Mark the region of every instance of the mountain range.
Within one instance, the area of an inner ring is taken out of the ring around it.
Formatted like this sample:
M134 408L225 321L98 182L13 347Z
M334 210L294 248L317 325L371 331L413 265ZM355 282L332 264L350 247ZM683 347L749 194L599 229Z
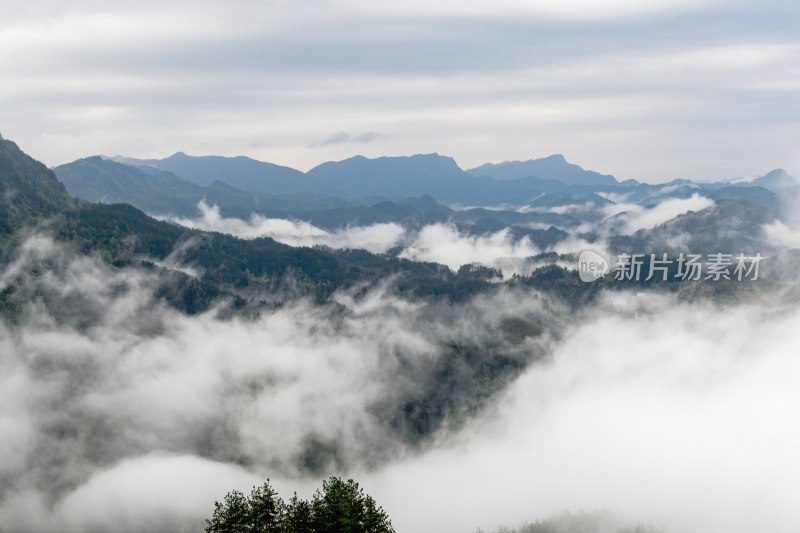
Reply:
M697 251L752 251L753 245L767 251L761 228L788 215L785 199L800 197L793 178L778 170L750 183L699 184L686 180L654 185L630 181L612 184L604 177L573 184L533 176L498 180L461 171L452 159L435 154L398 158L355 158L319 166L308 173L274 178L302 183L301 187L264 192L240 189L225 182L234 174L224 172L208 184L212 174L181 176L153 165L90 157L51 170L23 153L14 143L0 138L0 258L8 258L25 234L21 229L37 227L82 252L99 255L120 269L130 266L162 269L170 275L162 293L166 300L189 313L203 311L221 296L247 307L265 305L298 293L325 300L339 289L394 278L396 290L406 297L434 296L461 299L495 287L500 272L487 267L466 264L456 272L441 264L401 258L400 250L372 253L364 250L290 246L268 237L245 240L231 235L196 230L153 218L142 211L194 215L198 201L211 201L224 206L229 216L248 217L253 213L304 221L332 230L394 221L412 235L431 224L452 225L463 236L505 235L514 242L526 237L544 254L521 259L540 265L518 282L556 293L572 302L582 302L598 292L600 285L584 286L571 271L553 263L575 259L554 252L554 246L572 238L591 245L604 231L611 251L671 250L683 243ZM459 184L477 195L478 207L449 206L429 190L460 192ZM632 233L614 233L640 214L658 218ZM517 192L513 206L491 206L493 188L507 195ZM675 200L702 207L697 211L681 209L676 216L662 206ZM238 158L214 158L217 168L233 172L243 161ZM193 276L169 266L180 249L180 260L201 272ZM276 168L249 160L245 165L272 173ZM350 199L325 194L349 188ZM14 308L8 301L0 301L0 309Z
M336 290L358 284L374 284L393 276L399 276L398 290L407 296L435 295L458 299L492 288L491 278L497 274L489 269L466 269L454 272L442 265L374 254L361 250L338 250L289 246L267 237L245 240L219 233L205 232L154 219L131 205L120 203L96 203L73 198L52 171L26 154L13 141L0 140L0 265L12 260L31 230L44 232L74 251L98 256L117 268L143 268L162 272L162 286L157 292L166 302L189 314L204 311L221 299L238 308L272 306L287 298L301 295L324 301ZM72 168L99 179L109 168L118 174L115 183L133 194L143 195L148 186L166 187L181 194L194 191L194 187L169 174L160 174L142 186L132 188L127 181L145 178L133 168L98 158L89 158ZM0 294L0 312L12 315L34 295L13 287L2 287ZM197 269L198 274L189 274L171 265L176 251L180 251L180 261Z
M207 188L221 182L241 191L277 196L297 193L318 195L317 200L336 198L349 202L366 203L382 200L397 200L428 195L443 203L491 205L504 203L525 205L546 194L628 193L648 189L653 186L631 179L620 181L613 176L586 169L568 161L560 154L532 160L484 164L464 171L452 158L435 153L396 157L380 157L372 159L361 156L323 163L305 173L288 167L255 160L247 157L192 156L179 152L164 159L138 159L120 156L102 158L135 168L155 178L150 179L140 176L140 181L147 182L170 180L169 188L189 189L185 182ZM777 169L753 180L698 182L683 179L661 184L657 187L712 190L730 186L745 187L761 187L776 192L797 187L799 182L782 169ZM94 194L87 187L113 195L118 184L102 184L97 173L88 172L87 163L92 157L55 168L56 173L74 194ZM194 189L189 196L196 196L201 189Z
M522 163L524 171L510 164L499 164L497 171L484 164L481 172L463 171L452 158L434 153L399 157L381 157L373 159L357 156L340 161L323 163L305 173L289 168L244 157L190 156L179 152L167 158L143 160L120 156L107 158L152 174L166 171L197 185L208 186L217 180L242 190L273 195L300 193L312 193L350 200L369 198L396 200L428 194L440 202L457 203L517 203L532 200L544 193L564 191L571 186L583 187L590 191L603 190L612 191L621 186L614 177L584 170L558 156ZM76 173L70 171L67 164L55 169L69 186ZM542 171L540 176L527 170Z
M476 176L487 176L496 180L515 180L533 176L542 179L557 180L569 185L582 185L586 186L601 185L617 185L618 181L614 176L602 174L584 169L578 165L569 163L562 154L555 154L548 157L523 161L509 161L495 164L488 163L466 171ZM630 184L636 184L633 180Z
M232 157L210 156L192 157L180 151L165 159L147 159L143 160L120 156L112 158L118 162L139 167L147 170L154 169L166 171L181 176L198 185L206 186L218 180L238 188L259 192L286 192L292 190L294 183L301 180L303 173L291 168L257 160L242 156Z
M755 204L781 217L789 207L786 199L798 196L797 181L780 168L752 181L697 183L683 179L660 184L649 184L631 180L620 182L614 177L578 167L559 154L536 160L484 165L464 172L452 158L434 154L370 159L360 156L320 165L306 173L242 157L194 157L180 153L162 160L90 157L57 167L53 170L72 196L94 202L125 202L154 215L190 218L197 216L199 202L217 206L223 216L247 220L253 213L272 218L303 220L328 230L379 223L398 223L409 229L417 229L426 224L450 221L458 224L461 230L474 235L509 227L516 236L528 235L538 244L552 245L565 237L563 230L603 221L606 207L616 202L635 204L646 210L669 199L688 199L698 194L715 201L728 200ZM552 226L562 232L549 231L546 238L538 233ZM545 177L525 174L536 172Z

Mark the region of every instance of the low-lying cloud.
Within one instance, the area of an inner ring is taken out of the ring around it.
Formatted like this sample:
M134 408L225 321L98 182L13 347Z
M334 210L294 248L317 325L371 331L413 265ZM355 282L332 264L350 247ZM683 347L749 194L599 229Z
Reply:
M444 264L455 271L463 264L477 263L500 269L506 274L518 271L524 264L523 260L541 252L527 237L515 240L508 229L489 234L472 236L461 233L455 226L448 224L432 224L424 227L406 247L401 254L401 257L417 261L429 261Z
M161 305L154 297L154 272L115 269L91 258L74 256L45 237L30 238L0 277L0 290L11 286L32 296L11 322L0 324L0 521L13 531L196 531L223 493L270 477L285 497L296 489L306 496L324 472L355 476L390 514L398 531L466 532L545 517L560 511L605 509L679 533L768 531L778 533L798 531L800 518L794 499L800 487L800 433L793 422L799 399L800 359L795 357L800 309L794 304L717 306L650 294L609 294L576 315L525 290L502 291L456 306L407 302L379 290L362 297L341 293L333 307L297 302L252 320L217 318L214 312L190 318ZM429 378L444 345L485 345L504 316L532 317L549 325L543 339L527 339L513 349L530 356L528 369L462 431L439 431L426 447L414 448L389 423L391 408ZM319 474L309 473L308 460L322 461Z
M768 243L779 248L790 249L800 249L800 233L799 231L780 221L774 221L773 223L767 224L763 227L764 237Z
M365 226L349 227L336 231L330 232L303 221L271 218L256 214L251 215L249 220L223 217L218 207L201 202L198 206L200 217L194 219L180 218L172 218L171 221L186 227L229 234L242 238L250 239L262 237L270 237L280 242L294 246L306 246L323 245L335 248L350 248L365 249L374 253L382 253L397 245L405 235L405 231L400 225L392 223L382 223Z
M280 242L293 246L309 246L322 245L337 249L364 249L374 253L384 253L398 247L402 248L400 257L416 261L426 261L444 264L454 271L459 269L462 265L479 264L497 269L506 277L516 274L530 274L537 264L529 258L546 251L555 251L559 253L570 253L589 247L598 248L598 244L591 245L583 239L572 237L547 248L537 247L527 236L515 237L510 229L476 235L470 234L451 223L437 223L424 226L418 230L408 229L396 223L379 223L363 226L347 226L330 232L304 221L269 218L254 213L249 220L223 217L218 207L201 202L198 206L201 215L195 219L173 218L168 220L186 227L229 234L242 238L270 237Z
M665 200L652 207L644 207L638 204L626 203L620 203L608 205L603 208L605 215L609 217L619 216L622 222L621 229L623 233L631 234L639 230L652 228L690 211L700 211L714 205L713 200L698 194L693 194L689 199L676 198Z
M255 319L219 319L214 311L192 318L169 308L155 297L161 280L155 271L130 269L116 270L91 257L76 256L44 236L33 236L16 253L15 259L0 275L0 289L30 296L10 321L0 321L0 463L0 520L13 531L62 530L172 531L191 530L212 509L213 497L258 478L305 479L306 474L375 467L412 450L437 434L436 417L447 418L446 402L437 405L446 411L425 415L432 425L417 435L403 419L403 406L419 397L442 397L434 390L436 369L452 346L475 350L479 359L487 349L510 354L531 351L533 345L504 343L498 323L511 307L505 296L478 299L466 306L427 305L399 300L378 289L361 298L342 292L330 306L298 301ZM514 312L527 316L541 314L541 303L532 298L513 304ZM458 363L451 371L464 373L468 368Z
M800 527L800 514L793 500L800 486L800 434L794 421L800 396L796 384L800 376L800 360L796 356L798 308L763 307L756 305L722 308L707 304L680 304L671 298L622 294L607 297L584 314L553 349L551 363L534 365L519 378L492 410L481 417L453 443L419 458L394 464L369 479L405 531L472 531L478 524L487 530L501 523L512 525L569 509L605 509L679 533L772 531L789 533Z

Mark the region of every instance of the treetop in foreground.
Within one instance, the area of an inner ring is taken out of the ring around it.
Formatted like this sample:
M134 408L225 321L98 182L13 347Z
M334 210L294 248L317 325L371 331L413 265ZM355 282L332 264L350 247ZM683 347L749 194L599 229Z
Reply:
M237 491L229 492L221 502L216 502L214 512L205 529L206 533L395 533L389 517L363 489L352 479L345 481L335 476L323 482L322 490L318 489L311 500L300 499L295 493L288 503L284 502L267 481L263 486L253 488L249 496Z

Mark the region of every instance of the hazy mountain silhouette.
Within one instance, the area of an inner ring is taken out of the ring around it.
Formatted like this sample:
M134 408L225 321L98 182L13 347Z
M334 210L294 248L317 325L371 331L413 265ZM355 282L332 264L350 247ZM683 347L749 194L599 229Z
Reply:
M164 159L152 159L140 160L122 157L114 158L124 163L152 167L171 172L199 185L209 185L215 181L219 180L241 189L258 192L282 193L297 191L295 182L303 177L303 173L292 168L255 160L244 156L231 157L213 156L190 156L182 152L178 152Z
M172 173L151 167L137 167L100 157L94 156L56 167L54 171L57 177L63 181L71 195L93 202L111 203L124 202L153 214L164 215L177 215L191 217L197 215L197 205L201 201L218 206L226 216L247 217L253 212L283 216L290 212L340 208L350 205L346 201L311 193L295 193L280 195L273 195L243 190L217 180L206 186L198 185Z
M763 176L757 178L747 185L758 186L766 188L773 191L777 191L800 186L800 183L795 178L791 176L783 169L776 169Z
M543 158L524 161L508 161L500 163L488 163L466 171L477 176L487 176L496 180L513 180L533 176L543 179L557 180L569 185L614 185L619 182L612 175L606 175L585 169L575 164L569 163L560 153Z

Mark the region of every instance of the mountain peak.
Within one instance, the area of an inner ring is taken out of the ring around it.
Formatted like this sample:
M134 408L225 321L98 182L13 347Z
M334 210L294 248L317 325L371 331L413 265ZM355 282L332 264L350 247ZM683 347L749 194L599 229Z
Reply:
M425 194L418 197L410 197L400 203L411 206L418 209L425 210L429 210L441 208L443 207L429 194Z
M371 158L361 155L356 155L340 161L329 161L321 164L309 171L309 174L319 173L319 169L337 166L357 165L361 167L372 167L393 170L399 169L402 167L435 167L459 172L463 172L452 157L440 155L438 152L431 153L423 153L406 156L382 156L375 158Z
M0 139L0 234L8 233L21 226L32 223L52 215L71 205L74 201L68 194L64 186L46 166L27 155L12 141Z
M486 176L496 180L513 180L534 177L549 180L557 180L568 185L618 185L617 179L611 176L584 169L578 165L568 162L563 154L553 154L543 158L524 161L508 161L496 164L488 163L467 171L476 176Z
M769 172L764 176L762 177L791 177L785 169L781 168L777 168Z
M352 157L341 161L331 161L323 163L312 169L306 174L306 184L314 190L344 197L380 196L398 199L412 195L432 194L436 197L445 197L464 185L464 179L472 179L457 164L453 158L433 153L404 156L385 156L372 159L361 156Z
M148 159L114 158L120 162L139 167L155 168L163 171L167 171L186 180L202 186L207 186L216 180L221 180L238 189L257 192L286 193L294 190L293 183L304 175L299 171L292 168L256 160L246 156L237 156L233 157L212 155L202 156L192 156L179 151L164 159Z
M786 189L800 186L800 183L785 170L780 168L770 171L765 175L755 179L747 185L760 186L774 191Z

